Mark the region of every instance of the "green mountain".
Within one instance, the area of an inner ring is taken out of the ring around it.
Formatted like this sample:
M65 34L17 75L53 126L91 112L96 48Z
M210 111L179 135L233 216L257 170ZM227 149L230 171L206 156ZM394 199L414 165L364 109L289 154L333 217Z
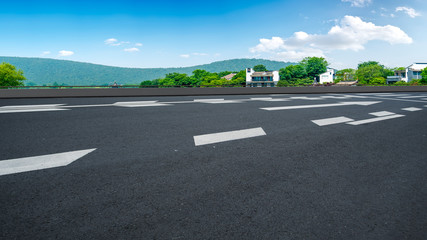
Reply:
M41 58L5 57L0 57L0 62L7 62L15 66L23 71L26 78L25 85L52 85L56 83L60 85L64 84L68 85L77 86L104 85L116 82L119 84L138 84L145 80L151 80L164 77L168 73L176 72L191 75L194 70L201 69L211 72L236 71L240 71L246 68L261 64L266 66L270 70L278 70L294 63L267 60L261 59L237 59L214 62L210 64L201 65L189 67L173 68L128 68L116 67L87 63L64 60Z

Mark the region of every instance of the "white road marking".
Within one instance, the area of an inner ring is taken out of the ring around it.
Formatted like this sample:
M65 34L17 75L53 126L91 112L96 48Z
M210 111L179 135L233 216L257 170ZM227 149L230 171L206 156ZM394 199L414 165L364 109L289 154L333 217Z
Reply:
M255 128L242 130L232 131L217 133L209 134L194 136L195 147L196 146L197 146L216 143L229 141L242 139L249 138L266 135L264 131L260 126L259 128Z
M77 108L92 107L99 107L110 106L114 106L114 104L96 104L94 105L76 105L64 106L62 107L69 108Z
M404 97L409 95L407 94L401 94L390 93L386 94L377 94L373 96L388 97Z
M380 99L383 100L401 101L410 102L417 102L426 103L426 101L416 100L407 99L397 98L387 98L386 96L382 97L370 96L366 98Z
M321 96L321 98L326 99L346 99L350 97L348 96Z
M380 103L380 101L361 101L359 102L343 102L331 104L326 104L306 105L290 106L276 107L260 108L260 109L269 111L282 110L301 109L315 108L334 107L341 106L358 105L365 106L372 105L378 103Z
M0 176L5 175L11 174L45 169L65 166L75 161L96 149L97 148L91 149L84 150L67 152L54 154L31 157L22 158L6 160L0 161Z
M402 117L406 116L405 115L393 114L395 115L391 115L380 117L374 118L362 120L351 122L347 122L346 124L354 125L358 125L370 123L375 122L391 119Z
M69 109L60 108L65 104L47 104L43 105L24 105L6 106L0 107L0 113L12 113L31 112L37 112L52 111L56 111L67 110Z
M216 104L220 104L235 103L241 103L244 101L240 100L224 100L220 101L208 101L203 103Z
M161 106L170 106L170 104L158 103L158 101L135 101L133 102L117 102L113 104L114 106L127 107L144 107Z
M272 98L270 97L266 97L264 98L250 98L250 100L251 100L258 101L256 100L261 101L265 101L272 100Z
M224 101L224 98L221 98L217 99L194 99L194 102L213 102Z
M417 98L424 98L427 96L403 96L401 97L397 97L400 98L404 99Z
M379 111L381 112L376 112L370 113L368 114L373 115L379 117L391 115L395 114L396 113L385 111Z
M276 99L266 100L264 101L273 102L278 102L287 101L291 101L289 99L277 98Z
M306 100L323 100L323 98L319 97L308 97L302 96L304 97L292 97L289 99L293 99Z
M311 121L319 126L323 126L342 123L353 121L355 120L342 116L340 117L328 118L324 119L312 120Z
M402 110L407 111L414 112L415 111L419 111L423 109L419 108L413 107L410 107L406 108L402 108Z

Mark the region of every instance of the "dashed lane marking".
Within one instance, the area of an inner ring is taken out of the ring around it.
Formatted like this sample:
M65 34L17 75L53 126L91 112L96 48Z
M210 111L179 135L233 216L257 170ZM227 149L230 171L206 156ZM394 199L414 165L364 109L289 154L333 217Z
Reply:
M225 99L223 98L220 98L216 99L195 99L192 101L197 102L213 102L222 101Z
M54 154L38 156L6 160L0 161L0 176L5 175L18 173L45 169L65 166L73 162L97 149L95 148L93 149L81 150Z
M402 96L397 98L400 98L404 99L417 98L424 98L427 96L423 95L425 96Z
M342 123L353 121L354 121L353 119L342 116L340 117L328 118L324 119L312 120L311 121L319 126L323 126Z
M127 107L145 107L162 106L170 106L170 104L158 103L158 101L135 101L133 102L117 102L113 104L114 106Z
M307 105L287 106L277 107L273 107L261 108L259 109L270 111L283 110L302 109L315 108L334 107L342 106L357 105L365 106L372 105L378 103L380 103L380 101L361 101L357 102L343 102L331 104L325 104Z
M402 117L406 116L405 115L395 114L391 115L379 117L362 120L350 122L345 123L347 124L352 125L360 125L375 122L387 120Z
M195 136L194 137L195 146L198 146L210 144L223 142L242 139L250 138L255 137L267 135L261 127L258 128L254 128L241 130L224 132L208 134L201 135Z
M402 110L407 111L414 112L415 111L419 111L423 109L419 108L413 107L410 107L406 108L402 108Z
M51 111L55 111L70 110L68 109L61 108L63 104L47 104L45 105L24 105L10 106L6 106L0 107L0 113L13 113L32 112L40 112Z
M378 112L368 113L371 115L379 117L391 115L396 114L391 112L385 111L382 111Z

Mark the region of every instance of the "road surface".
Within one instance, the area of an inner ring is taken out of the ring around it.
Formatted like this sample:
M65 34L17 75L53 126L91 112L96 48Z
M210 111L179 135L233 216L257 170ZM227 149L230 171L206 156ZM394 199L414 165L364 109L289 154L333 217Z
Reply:
M0 238L5 239L360 239L427 239L427 93L373 93L369 94L343 94L232 96L120 98L12 99L0 100Z

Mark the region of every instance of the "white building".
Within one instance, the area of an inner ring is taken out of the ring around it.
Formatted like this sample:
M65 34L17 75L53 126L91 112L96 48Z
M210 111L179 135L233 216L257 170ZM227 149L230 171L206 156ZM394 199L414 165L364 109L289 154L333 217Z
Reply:
M413 80L418 80L422 78L421 73L423 70L423 69L427 67L427 63L414 63L406 68L406 78L402 78L403 81L409 82Z
M335 73L335 69L331 68L327 68L327 70L326 72L319 75L319 83L333 83L334 81Z
M246 86L249 87L272 87L276 86L280 79L279 76L279 71L277 71L255 72L252 68L247 68L246 71Z
M409 66L404 70L406 71L395 71L395 75L393 76L388 76L387 79L387 83L389 83L401 81L410 82L413 80L418 80L422 78L421 73L423 69L427 67L427 63L414 63Z

